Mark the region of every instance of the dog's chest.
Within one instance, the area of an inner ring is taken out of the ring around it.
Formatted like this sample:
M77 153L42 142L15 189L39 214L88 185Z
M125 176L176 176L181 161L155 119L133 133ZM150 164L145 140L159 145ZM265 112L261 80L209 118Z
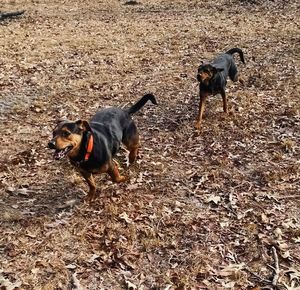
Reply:
M221 92L222 90L226 85L226 77L219 73L213 81L207 85L207 84L200 83L200 94L215 95Z

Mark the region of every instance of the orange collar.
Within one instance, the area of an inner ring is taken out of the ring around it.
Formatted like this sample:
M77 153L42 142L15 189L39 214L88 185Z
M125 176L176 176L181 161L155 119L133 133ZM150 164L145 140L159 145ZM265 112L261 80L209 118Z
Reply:
M88 160L90 157L91 153L93 149L94 139L92 134L91 133L88 141L87 149L86 153L84 157L84 161L88 161Z

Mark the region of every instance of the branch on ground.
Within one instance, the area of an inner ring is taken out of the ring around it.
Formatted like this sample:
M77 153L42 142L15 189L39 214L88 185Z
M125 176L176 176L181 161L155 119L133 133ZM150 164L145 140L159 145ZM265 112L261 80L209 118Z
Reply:
M1 21L12 18L19 16L23 14L24 14L25 10L23 10L21 11L12 12L2 13L0 10L0 21Z

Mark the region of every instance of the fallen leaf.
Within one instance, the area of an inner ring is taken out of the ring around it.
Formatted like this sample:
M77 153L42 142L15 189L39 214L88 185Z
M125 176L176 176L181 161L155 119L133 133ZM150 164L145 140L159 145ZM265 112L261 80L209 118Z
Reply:
M124 212L120 214L119 217L119 218L123 220L127 223L129 224L132 223L132 219L129 218L126 212Z
M214 204L219 205L217 204L221 201L221 197L216 195L211 194L211 195L208 196L206 200L207 203L213 202Z
M133 290L137 289L137 286L131 282L127 280L125 282L128 290Z
M0 288L4 290L13 290L19 288L22 284L22 282L18 280L15 281L17 282L9 282L11 281L3 276L3 272L0 272L0 286L1 286Z
M241 275L241 271L245 266L245 264L243 263L239 264L231 264L227 266L226 266L221 270L217 274L223 277L226 277L237 278Z

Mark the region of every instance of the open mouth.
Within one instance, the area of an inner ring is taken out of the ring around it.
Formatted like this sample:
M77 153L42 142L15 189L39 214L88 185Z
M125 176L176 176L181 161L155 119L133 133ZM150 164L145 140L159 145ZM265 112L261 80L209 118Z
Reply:
M54 159L59 160L65 157L68 153L69 152L72 150L73 146L72 145L65 147L66 148L59 150L60 149L56 149L56 151L54 153Z

